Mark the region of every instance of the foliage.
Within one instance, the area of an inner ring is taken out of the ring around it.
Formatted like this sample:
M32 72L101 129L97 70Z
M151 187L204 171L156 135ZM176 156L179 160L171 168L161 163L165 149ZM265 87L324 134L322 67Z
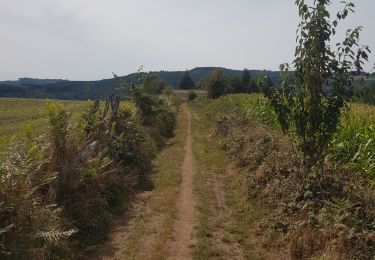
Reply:
M30 124L24 124L24 135L8 139L1 142L0 161L0 258L21 259L29 258L42 259L67 259L78 258L83 255L75 250L102 241L110 228L114 215L127 208L132 193L138 184L146 180L151 167L151 161L157 153L157 146L161 146L165 139L173 136L176 123L175 112L157 92L150 93L154 82L148 86L132 86L129 92L133 101L122 102L119 96L111 95L103 102L97 101L89 103L79 123L71 124L69 107L63 103L50 101L43 116L47 115L50 130L48 136L38 136Z
M53 148L54 152L54 158L59 158L59 160L65 160L66 152L67 141L68 129L67 131L68 125L68 114L64 107L61 103L51 101L47 103L47 108L50 127L50 135L52 139Z
M375 181L375 112L373 107L362 105L352 105L352 110L346 112L341 120L341 124L336 134L334 135L333 140L330 146L329 153L330 158L336 161L344 163L357 170L366 174Z
M353 94L353 101L355 102L373 105L375 105L375 84L374 82L371 86L367 85L359 86L354 89Z
M271 127L276 127L278 126L275 112L272 109L270 102L264 99L261 95L257 94L250 95L248 94L233 94L231 95L227 95L215 100L209 104L208 114L211 118L215 116L214 115L223 113L223 116L227 115L231 115L241 117L247 120L257 121L260 123L267 125ZM225 107L225 111L223 111L223 107Z
M373 106L354 104L350 104L349 107L342 116L340 120L340 124L337 131L333 136L332 142L329 144L328 153L328 159L342 163L371 178L375 177L374 160L375 156L374 149L374 139L375 109ZM207 115L212 119L217 117L225 119L229 115L241 118L246 121L256 121L269 127L278 129L280 126L277 119L277 115L274 111L269 100L265 99L260 95L252 94L236 94L234 95L226 95L209 103ZM223 125L223 130L225 133L225 125Z
M179 84L178 88L184 90L188 90L193 89L195 88L195 84L191 78L187 70L183 75Z
M48 161L43 154L45 148L36 143L32 143L25 145L30 141L21 139L12 138L7 148L0 153L0 258L22 259L27 258L47 259L53 254L57 254L69 258L71 254L69 238L76 231L63 216L61 208L53 204L48 197L43 198L40 192L44 186L52 182L55 177L53 174L45 174L38 177L39 171Z
M281 248L289 248L292 259L328 258L349 259L372 259L374 253L373 222L375 214L374 207L374 193L373 184L355 174L349 169L341 164L327 162L327 173L320 180L319 191L315 185L307 188L302 160L295 152L287 138L273 128L279 126L276 115L273 111L268 100L256 95L235 95L227 95L211 101L195 102L194 106L207 115L201 121L209 126L216 122L216 133L223 149L238 166L235 174L227 177L237 184L231 189L238 190L238 200L243 197L244 204L240 204L238 211L242 213L256 202L264 211L262 217L256 220L256 226L243 221L252 217L246 213L241 221L241 233L245 228L245 244L247 238L252 246L253 239L260 239L259 235L249 238L249 234L262 234L264 240L270 231L278 237L272 243L272 249L279 253ZM329 156L346 156L352 162L340 161L360 171L373 163L373 142L374 107L353 104L351 108L354 124L343 116L341 125L329 150ZM257 113L262 106L264 113ZM267 121L267 116L274 119Z
M241 82L242 86L247 87L250 85L251 78L250 75L249 70L245 68L243 71L243 72L241 76Z
M215 69L204 81L204 87L207 91L207 94L209 98L214 98L212 99L218 98L223 95L224 95L229 92L228 89L229 89L229 85L228 78L223 74L222 70L218 69Z
M188 102L190 102L196 99L197 97L197 95L195 91L189 91L188 96Z
M24 81L0 82L0 97L15 97L64 99L72 100L73 99L83 100L92 99L104 99L108 94L113 92L116 87L116 80L112 79L102 79L104 80L90 81L64 81L46 82L46 84L40 85L39 81L34 81L33 84L25 84ZM146 75L154 75L165 81L176 90L185 71L160 71L147 73L139 71L139 72L119 77L128 84L133 83L137 85L141 85ZM199 82L199 80L210 75L215 68L213 67L199 67L188 71L190 76L194 82ZM279 83L280 73L276 71L266 71L252 70L249 72L253 75L264 73L276 83ZM224 74L235 77L241 77L242 71L222 68Z
M158 76L154 75L151 74L146 76L143 83L143 87L145 92L152 95L161 95L166 87L168 86L168 83L165 81L160 79Z
M349 12L353 12L354 4L346 3L343 11L339 12L335 20L330 21L330 15L327 9L330 4L329 0L314 1L313 6L309 6L302 0L297 0L296 3L299 9L299 15L302 20L298 27L297 46L295 54L294 67L295 80L293 85L289 79L289 65L281 65L283 85L280 89L266 87L264 91L276 112L283 131L287 133L294 131L299 139L299 145L304 157L304 164L307 170L317 165L322 166L328 145L337 129L339 123L341 112L346 100L346 87L350 86L352 78L350 73L354 67L357 71L362 72L363 59L367 60L368 46L358 46L359 35L361 27L347 31L346 37L342 43L338 43L337 52L330 47L330 38L335 35L338 23L346 18ZM354 47L358 47L357 55L353 52ZM329 91L323 91L324 86L329 86Z
M228 76L230 83L230 92L237 93L246 93L248 89L247 88L247 87L243 85L240 78L238 77L232 76Z
M168 138L173 136L173 132L175 128L176 124L176 120L175 113L171 109L171 108L165 101L147 93L140 87L134 87L131 92L132 97L136 105L139 109L142 116L142 124L146 129L150 135L155 141L157 146L160 147L164 142L163 138Z

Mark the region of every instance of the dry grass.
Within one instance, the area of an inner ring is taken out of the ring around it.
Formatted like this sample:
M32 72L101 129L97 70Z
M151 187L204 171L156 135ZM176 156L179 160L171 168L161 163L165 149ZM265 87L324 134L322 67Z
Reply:
M193 254L193 259L244 259L248 255L243 246L233 227L235 215L234 208L235 205L228 198L228 194L234 192L226 189L226 179L229 173L225 154L220 148L218 143L213 139L213 129L210 122L203 116L201 116L201 111L194 106L193 135L193 150L196 161L197 174L194 179L194 192L196 196L198 213L197 234L198 241Z
M261 124L256 120L228 114L230 108L226 107L225 112L221 114L211 114L209 118L217 122L218 137L222 143L222 147L237 165L237 172L227 179L228 198L233 205L236 221L233 228L238 235L238 239L246 246L249 258L276 259L307 259L314 258L323 259L327 256L338 256L342 259L367 259L374 254L374 234L371 224L375 216L374 207L374 190L367 180L355 175L346 168L338 165L327 165L325 178L322 182L321 192L314 195L306 193L304 188L307 183L307 179L302 168L301 160L289 141L281 132ZM313 214L309 207L314 209Z
M184 143L187 135L186 114L181 110L178 115L176 135L160 153L155 162L155 170L151 177L152 190L143 201L136 202L136 212L129 226L126 242L124 246L123 259L165 259L168 251L168 245L167 243L171 236L175 213L175 202L178 191L179 184L181 180L180 174L180 170L184 155Z

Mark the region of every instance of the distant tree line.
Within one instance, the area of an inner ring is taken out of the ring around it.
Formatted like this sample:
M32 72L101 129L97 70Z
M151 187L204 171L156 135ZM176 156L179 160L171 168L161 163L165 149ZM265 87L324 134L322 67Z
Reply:
M267 80L268 85L272 86L275 84L269 78L259 74L254 77L251 76L249 70L245 68L240 76L226 75L221 69L217 68L212 71L212 73L206 77L202 78L198 83L197 88L207 90L207 94L209 98L217 98L223 95L231 93L256 93L261 92L257 84L258 78L260 77Z
M355 87L353 91L353 96L352 100L355 102L373 105L375 105L375 82L372 82L372 83L359 86Z

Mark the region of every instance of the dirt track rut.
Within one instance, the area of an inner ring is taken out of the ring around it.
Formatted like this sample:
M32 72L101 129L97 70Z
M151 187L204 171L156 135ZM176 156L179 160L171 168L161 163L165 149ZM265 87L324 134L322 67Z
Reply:
M174 225L173 240L170 246L169 255L168 259L191 259L191 249L194 245L195 241L194 234L195 202L193 194L193 174L195 173L193 152L192 151L191 115L189 111L186 108L185 113L187 113L188 125L188 131L185 146L185 155L181 171L182 181L180 187L180 191L177 200L177 206L176 219Z

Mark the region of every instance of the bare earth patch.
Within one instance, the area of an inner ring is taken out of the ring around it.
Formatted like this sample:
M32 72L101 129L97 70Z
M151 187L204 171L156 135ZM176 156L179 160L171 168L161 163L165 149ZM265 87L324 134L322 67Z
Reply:
M190 111L186 110L188 122L188 132L185 145L185 156L181 171L182 181L180 186L180 190L177 201L177 210L176 219L174 225L173 241L170 243L168 259L191 259L191 249L195 243L194 230L195 208L195 202L192 191L194 168L194 162L192 150L191 118Z

